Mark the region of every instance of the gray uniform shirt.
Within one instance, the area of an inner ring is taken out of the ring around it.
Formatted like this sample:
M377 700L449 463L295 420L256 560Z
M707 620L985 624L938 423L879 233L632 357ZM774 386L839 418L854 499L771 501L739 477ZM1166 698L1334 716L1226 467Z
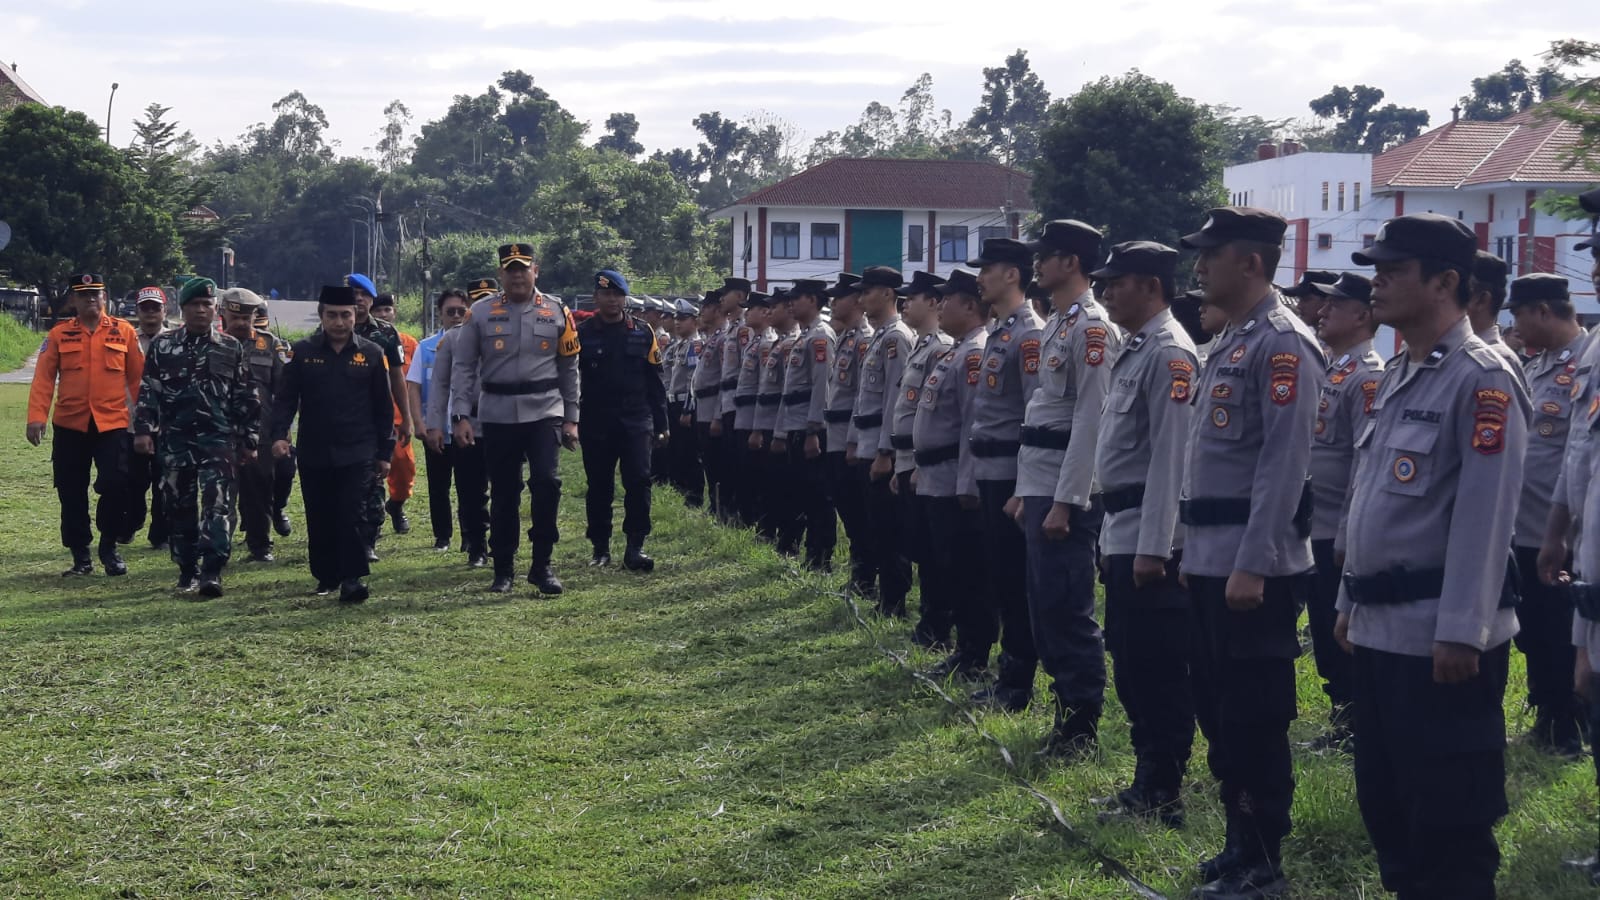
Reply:
M1383 363L1369 339L1353 347L1330 362L1322 379L1309 468L1312 484L1314 506L1311 536L1313 540L1334 540L1336 549L1343 549L1343 525L1348 508L1348 494L1355 461L1355 444L1370 419L1383 371Z
M560 302L537 293L531 301L513 304L498 294L475 302L455 341L451 398L457 411L476 407L483 423L506 424L558 419L576 422L579 417L578 339L568 311ZM517 394L497 394L484 391L485 384L512 385L532 382L542 386L536 391Z
M889 397L896 390L906 361L909 357L914 335L897 314L877 327L862 359L859 382L853 417L846 438L847 444L854 442L858 458L869 459L879 452L889 452L892 448L885 419L890 410Z
M706 336L702 344L699 358L690 382L695 405L695 422L708 423L720 416L721 368L725 329L719 327L715 332Z
M692 337L678 339L668 351L668 360L670 367L670 375L667 387L669 400L679 402L686 402L690 397L694 378L705 342L697 331Z
M1504 341L1498 324L1492 324L1485 329L1475 335L1506 361L1515 378L1527 394L1527 383L1524 371L1526 361L1507 345Z
M1592 436L1585 427L1569 428L1562 467L1554 493L1555 502L1566 503L1576 529L1582 517L1590 472L1589 447ZM1600 343L1594 337L1600 330L1599 326L1586 334L1584 347L1576 363L1569 361L1564 371L1555 376L1556 382L1569 389L1573 400L1574 416L1581 418L1588 411L1600 385Z
M1018 441L1026 410L1027 401L1038 387L1042 323L1028 303L1007 316L990 334L985 344L977 393L972 414L969 435L971 441ZM1017 478L1017 456L1008 453L999 455L977 455L974 463L978 480L1007 481Z
M1227 577L1236 569L1267 577L1301 574L1313 568L1310 544L1294 523L1308 470L1317 403L1314 388L1323 369L1323 353L1309 329L1272 291L1254 307L1246 320L1219 341L1203 371L1196 393L1197 413L1193 419L1183 492L1185 498L1246 498L1251 506L1246 525L1190 525L1186 530L1182 571L1195 576Z
M724 340L722 351L720 414L736 413L740 382L745 377L743 368L746 352L756 337L755 330L741 321L730 321L724 329Z
M1022 446L1018 453L1016 497L1048 497L1057 502L1088 509L1096 473L1093 464L1110 377L1111 363L1121 346L1120 331L1105 316L1104 310L1088 291L1063 312L1054 313L1044 324L1038 385L1027 404L1024 425L1072 436L1066 450L1032 446Z
M1580 332L1579 336L1559 350L1546 350L1527 363L1524 371L1532 413L1532 423L1524 465L1524 480L1514 529L1513 546L1537 548L1542 545L1565 455L1569 424L1574 405L1572 390L1573 373L1568 371L1568 366L1577 362L1583 350L1587 335Z
M792 328L787 332L777 335L773 343L763 351L753 430L775 432L782 397L786 389L785 380L788 356L798 336L798 332Z
M986 344L990 337L983 326L975 328L941 356L934 359L924 382L912 426L913 442L923 451L956 449L957 459L932 465L917 465L917 494L931 497L977 496L976 464L968 441Z
M864 320L855 327L846 329L838 338L829 375L824 417L827 435L827 447L830 452L844 452L856 400L859 363L871 341L872 329Z
M1506 359L1472 334L1463 317L1421 364L1402 354L1389 362L1376 400L1373 421L1358 444L1358 458L1347 537L1346 573L1358 577L1399 569L1444 569L1441 597L1388 605L1354 605L1342 586L1337 608L1350 616L1349 640L1364 647L1406 655L1430 657L1434 642L1454 642L1482 649L1499 646L1518 630L1514 609L1499 609L1527 442L1527 404Z
M425 427L442 431L447 443L452 442L450 414L457 408L453 403L455 378L454 359L455 355L454 344L461 332L461 325L450 328L441 336L436 347L427 407L424 413ZM467 415L476 432L480 431L480 422L475 407L463 407L463 415ZM469 396L477 396L475 374L469 373L475 379L465 392Z
M740 363L734 392L735 404L735 430L751 430L754 425L757 398L759 393L762 370L776 340L776 333L770 327L758 333L752 328L745 326L741 330L751 335L740 356Z
M916 338L902 370L887 428L891 447L898 443L903 446L895 449L895 472L900 473L916 469L913 450L903 448L904 443L913 443L912 429L921 392L932 362L944 354L953 345L950 337L936 330Z
M1100 537L1101 552L1106 555L1145 555L1166 559L1182 544L1182 528L1177 524L1184 452L1194 411L1193 392L1199 364L1194 343L1168 310L1163 310L1129 339L1111 367L1110 390L1095 445L1094 471L1105 491L1144 485L1144 495L1141 506L1106 515Z
M784 377L784 396L780 406L776 429L785 433L823 430L824 415L829 379L834 352L835 336L827 322L818 319L790 346L786 363L787 371Z
M1572 416L1572 434L1584 433L1589 438L1577 446L1577 462L1583 469L1582 473L1569 480L1574 483L1581 483L1584 487L1583 494L1573 503L1574 516L1587 521L1597 521L1600 516L1600 478L1596 478L1596 469L1600 467L1600 453L1595 453L1592 430L1600 425L1600 379L1590 379L1589 385L1579 399ZM1574 576L1580 580L1592 582L1600 571L1600 528L1582 528L1574 545ZM1575 610L1573 621L1573 642L1580 652L1587 653L1592 670L1600 671L1600 625L1578 616Z

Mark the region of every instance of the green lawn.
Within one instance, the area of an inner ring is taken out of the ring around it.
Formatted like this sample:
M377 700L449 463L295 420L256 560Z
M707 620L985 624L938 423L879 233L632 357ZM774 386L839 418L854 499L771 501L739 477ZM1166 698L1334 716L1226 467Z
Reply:
M459 554L433 554L423 499L412 502L413 534L384 537L369 604L351 609L309 595L302 532L280 543L277 565L232 567L222 601L177 600L172 564L140 544L129 553L130 577L64 581L47 452L22 440L26 386L0 386L1 548L6 563L0 609L0 894L170 897L181 893L603 897L1133 897L1105 861L1118 861L1160 893L1180 897L1192 884L1191 863L1221 843L1221 815L1197 753L1187 831L1098 826L1088 802L1132 775L1125 720L1112 703L1099 763L1045 769L1028 760L1049 720L1047 710L977 718L1022 763L1014 774L980 732L882 650L906 651L904 625L856 621L827 578L800 574L747 535L719 528L660 493L653 576L583 568L582 472L569 455L560 565L568 593L540 601L524 583L509 600L486 595L487 574L465 570ZM1590 763L1555 766L1516 746L1511 753L1513 816L1502 826L1504 897L1593 897L1587 882L1559 870L1560 858L1593 846L1595 806ZM1299 898L1374 896L1378 891L1345 759L1299 756L1295 831L1285 851ZM1304 718L1295 736L1309 739L1326 713L1308 658L1301 661ZM1070 833L1017 781L1020 774L1061 806Z

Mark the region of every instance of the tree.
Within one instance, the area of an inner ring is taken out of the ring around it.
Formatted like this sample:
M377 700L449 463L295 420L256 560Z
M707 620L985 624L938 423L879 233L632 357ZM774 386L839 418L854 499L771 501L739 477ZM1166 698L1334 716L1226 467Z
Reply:
M1429 115L1425 110L1398 106L1392 103L1378 107L1385 95L1381 89L1359 84L1354 87L1335 86L1326 94L1309 102L1310 109L1320 119L1332 120L1331 129L1321 140L1311 142L1316 148L1340 152L1363 152L1376 154L1418 136L1429 123Z
M1226 164L1234 165L1255 161L1258 157L1258 150L1263 143L1277 144L1280 138L1292 125L1292 119L1269 120L1257 115L1241 116L1239 108L1226 104L1213 104L1207 108L1217 121L1221 132L1222 150Z
M407 164L412 150L406 139L406 133L412 117L410 110L404 103L397 99L390 102L384 109L385 123L375 148L379 158L379 167L386 172L394 172Z
M72 271L102 271L114 296L137 284L167 280L183 266L180 241L171 216L146 187L139 172L123 154L103 142L101 128L79 112L25 103L0 116L0 197L14 237L0 255L0 267L16 281L36 287L43 296L54 296Z
M135 122L135 140L124 153L141 176L147 189L174 223L181 240L184 254L190 260L201 259L220 249L228 237L237 231L240 221L237 217L212 221L193 217L187 214L210 201L218 188L216 175L198 173L196 163L197 145L189 131L178 133L178 125L166 118L171 108L154 103L146 107L143 118Z
M1219 203L1222 196L1220 143L1223 130L1208 108L1178 94L1173 87L1134 70L1117 78L1105 77L1050 107L1042 133L1033 186L1033 199L1042 219L1073 217L1104 228L1109 243L1133 240L1156 240L1176 247L1179 234L1201 220L1206 210Z
M245 139L253 154L274 157L301 168L311 168L333 160L333 149L327 145L324 136L329 124L322 108L310 102L301 91L295 90L274 103L271 108L276 115L271 125L257 123L248 131Z
M1577 130L1577 138L1572 147L1564 153L1564 162L1570 166L1579 166L1591 171L1600 171L1600 75L1576 78L1563 95L1555 97L1545 108L1548 114L1569 124ZM1551 67L1581 70L1600 61L1600 43L1578 40L1553 41L1544 57ZM1572 220L1588 217L1580 208L1574 195L1548 192L1537 201L1540 210Z
M805 166L809 167L834 158L892 157L905 158L970 159L984 157L980 136L966 128L954 127L951 111L937 108L933 95L931 74L923 73L902 95L896 108L875 100L867 106L857 123L841 132L829 131L813 140L804 159Z
M1025 51L1018 49L1000 67L984 68L985 84L981 100L968 122L968 128L982 136L982 146L987 153L1010 165L1025 167L1031 164L1039 154L1039 133L1045 122L1051 96L1041 79L1032 71Z
M595 144L596 150L612 150L631 158L639 155L645 148L635 140L640 125L633 113L611 113L606 122L607 134L603 135Z
M1507 118L1534 105L1564 94L1573 82L1555 65L1547 64L1531 75L1520 60L1512 59L1500 71L1472 80L1470 93L1460 98L1461 117L1468 120L1497 121Z
M696 150L695 166L701 179L697 184L696 199L702 209L711 210L722 208L744 195L793 173L794 161L788 148L795 129L775 117L742 123L724 118L718 110L699 114L691 123L703 136Z

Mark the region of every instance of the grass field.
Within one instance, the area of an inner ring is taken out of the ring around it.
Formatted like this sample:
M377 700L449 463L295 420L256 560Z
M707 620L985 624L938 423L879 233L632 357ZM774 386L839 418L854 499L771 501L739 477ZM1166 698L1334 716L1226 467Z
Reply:
M226 598L204 604L173 596L174 566L140 543L129 553L130 577L64 580L47 450L23 442L24 386L0 386L0 550L5 561L0 623L0 894L163 897L181 894L622 897L1131 897L1136 889L1113 873L1118 863L1162 895L1181 896L1192 886L1191 864L1220 845L1222 816L1197 751L1186 831L1097 825L1089 802L1131 777L1125 718L1110 704L1100 760L1068 769L1032 763L1048 710L976 718L1020 763L1011 771L996 746L885 651L908 652L905 626L854 618L828 578L799 573L747 535L716 527L666 493L658 495L654 575L584 569L580 469L569 455L558 566L569 590L557 600L538 600L524 583L509 600L484 594L488 576L432 549L422 497L412 503L413 534L383 538L370 603L353 609L310 596L302 532L280 542L277 565L231 567ZM1518 746L1510 752L1512 815L1501 827L1503 897L1593 897L1594 888L1558 867L1560 859L1594 846L1594 773L1588 761L1557 766ZM1380 894L1354 802L1348 760L1297 754L1296 829L1285 850L1297 898L1349 898ZM1300 740L1313 736L1327 712L1307 658L1302 660ZM1056 801L1071 827L1063 829L1019 777ZM1510 692L1515 732L1525 729L1519 673Z
M8 372L20 366L42 343L43 336L21 324L9 314L0 314L0 372Z

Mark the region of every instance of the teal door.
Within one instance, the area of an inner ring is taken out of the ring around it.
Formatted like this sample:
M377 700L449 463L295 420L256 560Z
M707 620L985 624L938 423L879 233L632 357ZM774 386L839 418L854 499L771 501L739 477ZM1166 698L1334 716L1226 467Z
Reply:
M900 269L904 261L904 240L903 213L898 210L845 210L850 236L850 257L848 263L849 270L858 273L870 266L881 265Z

